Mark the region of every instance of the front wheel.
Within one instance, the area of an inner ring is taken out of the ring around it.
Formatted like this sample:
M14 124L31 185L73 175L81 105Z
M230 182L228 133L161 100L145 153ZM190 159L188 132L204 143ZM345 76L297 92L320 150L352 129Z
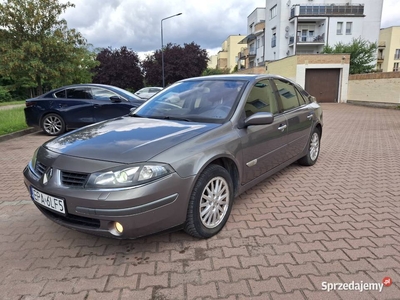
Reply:
M59 114L50 113L43 118L42 122L42 126L41 126L44 132L49 135L54 136L59 135L65 132L65 123L61 116L57 115Z
M319 156L320 148L320 140L321 134L319 129L315 128L312 133L310 139L308 147L308 151L306 155L298 160L298 161L301 165L310 166L314 165L316 162Z
M233 184L230 175L226 169L218 165L209 165L199 177L193 189L189 202L187 217L184 229L189 235L199 238L208 238L218 233L223 228L229 217L233 202Z

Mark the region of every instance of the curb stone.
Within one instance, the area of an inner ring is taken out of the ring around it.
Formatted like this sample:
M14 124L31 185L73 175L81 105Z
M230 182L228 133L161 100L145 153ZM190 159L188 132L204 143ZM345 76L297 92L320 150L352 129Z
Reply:
M40 131L36 128L31 128L33 127L29 128L19 131L4 135L0 136L0 142L6 141L12 139L23 136L29 134L34 133Z

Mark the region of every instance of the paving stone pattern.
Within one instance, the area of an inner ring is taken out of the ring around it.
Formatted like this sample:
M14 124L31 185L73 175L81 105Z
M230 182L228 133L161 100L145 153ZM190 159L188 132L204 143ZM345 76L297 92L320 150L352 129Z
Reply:
M251 189L236 199L229 222L219 235L207 240L196 240L180 232L165 234L134 240L117 240L95 237L61 227L46 219L32 204L22 180L22 171L37 147L49 138L40 132L0 143L0 299L156 299L160 300L177 299L400 299L400 111L339 104L323 104L325 123L319 160L314 167L304 167L294 164ZM353 282L381 282L385 276L391 277L394 283L389 287L384 287L382 293L375 291L322 291L322 282L338 283Z

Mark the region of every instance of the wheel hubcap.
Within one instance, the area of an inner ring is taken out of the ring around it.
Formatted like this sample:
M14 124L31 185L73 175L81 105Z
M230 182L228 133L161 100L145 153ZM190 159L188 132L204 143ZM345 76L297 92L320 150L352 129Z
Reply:
M58 134L61 130L62 126L62 122L58 117L54 116L48 116L44 121L43 126L46 132L52 134Z
M204 189L201 197L199 210L200 212L200 218L203 225L208 228L215 228L221 223L225 216L227 212L229 205L229 191L228 184L223 177L215 177L209 181Z
M319 137L317 133L315 132L314 132L311 138L310 145L310 157L313 161L317 158L319 151Z

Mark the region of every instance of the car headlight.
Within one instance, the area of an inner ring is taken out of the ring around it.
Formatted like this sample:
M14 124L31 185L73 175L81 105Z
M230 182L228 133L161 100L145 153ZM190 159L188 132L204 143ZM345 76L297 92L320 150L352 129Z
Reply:
M111 188L128 187L146 183L160 178L172 173L173 169L167 164L148 163L146 164L139 164L127 167L126 166L112 169L103 172L99 172L91 174L87 183L85 187L92 188Z
M32 158L30 162L30 166L32 170L35 170L37 160L37 156L39 148L37 148L34 153Z

